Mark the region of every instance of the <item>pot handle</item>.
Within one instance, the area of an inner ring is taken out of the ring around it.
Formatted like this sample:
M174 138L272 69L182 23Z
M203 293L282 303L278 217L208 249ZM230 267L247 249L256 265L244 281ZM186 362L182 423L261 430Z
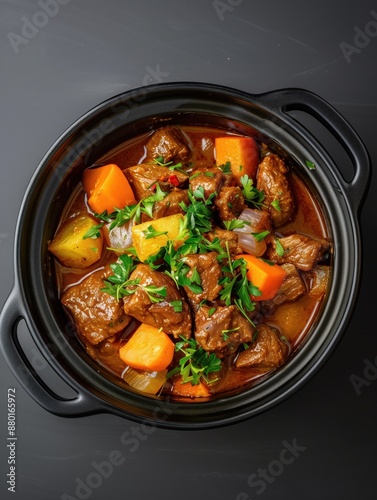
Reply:
M298 121L288 114L289 111L303 111L315 118L328 129L331 134L337 139L345 150L352 161L354 169L354 176L350 181L346 181L339 170L340 176L338 176L345 190L349 192L350 196L350 202L354 204L356 209L360 208L362 202L366 194L370 179L371 173L371 164L369 156L364 144L356 132L348 122L338 111L322 98L311 92L303 89L295 88L287 89L277 90L260 95L262 102L266 104L274 110L284 116L284 120L289 121L291 126L297 130L302 135L307 136L307 131Z
M14 287L4 306L0 316L0 349L11 370L19 382L38 404L51 413L61 416L69 417L89 415L100 411L100 404L90 393L86 392L82 389L78 390L73 384L72 381L64 380L69 386L77 392L77 396L72 399L64 399L51 390L38 374L27 358L17 337L17 325L21 319L25 319L20 304L20 294L16 286Z

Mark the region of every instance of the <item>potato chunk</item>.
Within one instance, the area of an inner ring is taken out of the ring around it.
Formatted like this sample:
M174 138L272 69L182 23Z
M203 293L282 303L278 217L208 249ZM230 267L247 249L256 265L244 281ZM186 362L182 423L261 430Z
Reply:
M132 227L133 244L139 259L142 263L150 256L155 254L163 247L167 244L168 240L173 240L179 235L184 216L181 214L175 214L173 215L164 217L136 225ZM176 242L177 247L183 243L184 239Z
M68 219L58 230L54 238L49 244L48 249L59 260L62 265L73 268L82 269L86 268L92 265L100 259L102 253L103 243L103 238L101 232L99 237L95 238L91 237L84 238L85 234L93 227L97 225L96 221L92 217L87 214L81 214L71 219Z

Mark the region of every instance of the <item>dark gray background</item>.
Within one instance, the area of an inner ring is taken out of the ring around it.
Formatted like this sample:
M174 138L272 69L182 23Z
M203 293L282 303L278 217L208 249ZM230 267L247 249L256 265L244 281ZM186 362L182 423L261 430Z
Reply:
M4 0L0 2L1 131L0 166L0 307L13 286L13 239L19 207L28 183L41 158L57 137L84 112L111 95L150 83L186 80L225 84L254 94L283 87L301 87L314 91L334 105L353 125L367 146L374 163L377 158L377 37L372 32L377 16L377 1L303 1L177 0L150 1L142 0L65 0L55 15L30 38L15 48L10 44L9 33L21 35L25 19L43 22L38 1ZM362 287L356 311L339 347L321 371L301 390L279 406L255 418L223 429L192 432L157 430L150 435L142 434L134 448L121 442L121 436L136 426L130 421L106 414L77 419L65 419L51 415L38 406L21 387L3 360L0 365L0 498L52 500L64 498L117 499L172 499L243 500L249 498L325 500L371 499L376 497L377 381L369 381L358 396L349 377L363 375L366 359L375 364L377 353L375 306L376 265L375 260L375 217L377 186L374 178L361 216L364 244ZM17 388L17 494L7 492L6 399L8 387ZM122 463L96 485L94 464L116 458L115 449L120 453ZM260 495L259 488L248 484L248 478L262 468L278 472ZM281 466L277 463L287 442L301 447L293 463ZM344 43L360 46L346 58L342 48ZM368 27L371 37L355 39L357 26L362 32ZM80 480L92 484L91 490L76 490ZM21 325L21 333L27 340L27 332Z

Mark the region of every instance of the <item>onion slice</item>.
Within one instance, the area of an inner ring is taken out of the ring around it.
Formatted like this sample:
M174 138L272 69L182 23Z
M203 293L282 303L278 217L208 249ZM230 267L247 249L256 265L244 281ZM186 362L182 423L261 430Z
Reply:
M166 380L167 369L163 370L159 372L154 371L154 372L141 371L127 366L123 371L121 376L131 387L147 394L155 394L161 389L164 384Z
M261 227L261 222L263 226L266 225L262 223L266 216L262 211L255 209L248 209L243 210L238 219L245 221L247 223L241 228L237 228L232 230L238 234L238 238L239 244L243 251L255 256L258 257L262 256L265 252L267 248L265 240L258 241L252 233L258 233L268 229L267 227Z
M126 253L128 248L132 246L133 242L132 236L132 232L133 220L132 220L121 226L117 226L112 229L110 229L111 222L104 226L105 230L105 235L108 245L112 250L118 254Z

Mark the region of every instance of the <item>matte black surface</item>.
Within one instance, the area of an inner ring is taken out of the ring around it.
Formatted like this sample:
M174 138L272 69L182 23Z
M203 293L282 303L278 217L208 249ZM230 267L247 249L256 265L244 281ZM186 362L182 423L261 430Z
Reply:
M368 1L297 2L231 0L215 1L61 1L42 1L0 1L1 122L0 243L1 272L0 305L4 303L13 285L13 236L22 196L37 165L56 138L83 113L103 100L125 90L151 83L188 80L224 84L255 94L285 87L303 87L320 95L336 107L356 129L368 148L373 164L377 158L376 128L377 110L377 5ZM0 416L1 454L0 484L1 498L8 498L9 449L7 438L7 390L17 388L16 499L86 498L183 499L195 498L244 500L257 497L272 499L371 499L376 495L377 346L374 307L376 272L374 232L377 188L374 176L361 216L364 242L362 284L357 308L345 336L330 360L306 386L278 407L245 422L217 430L188 432L146 428L115 416L101 415L68 420L48 414L26 394L3 361L1 368ZM69 392L53 375L30 341L23 322L19 327L20 340L41 376L45 376L61 395Z

